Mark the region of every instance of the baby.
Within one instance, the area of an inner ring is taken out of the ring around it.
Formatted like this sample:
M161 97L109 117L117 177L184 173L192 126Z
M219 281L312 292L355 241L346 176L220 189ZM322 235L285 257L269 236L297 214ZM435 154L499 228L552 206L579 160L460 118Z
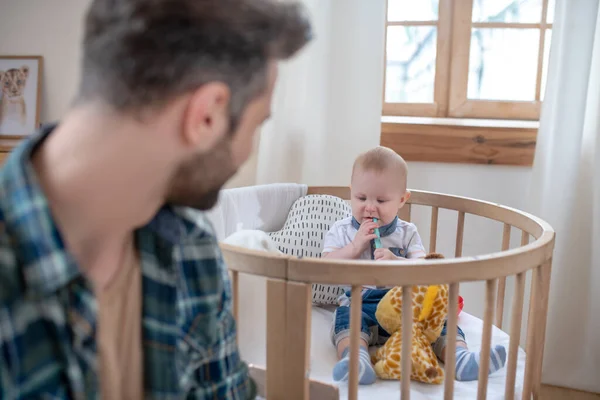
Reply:
M331 228L324 239L322 257L341 259L399 260L423 258L426 254L415 225L398 219L397 212L410 198L410 193L407 189L407 164L396 152L384 147L377 147L360 155L354 163L351 179L351 200L352 216L336 222ZM377 322L375 314L379 302L391 287L362 286L362 309L359 380L359 384L373 384L377 378L371 363L368 349L369 345L383 344L390 336ZM349 366L350 302L351 293L348 289L339 301L339 306L334 314L331 336L337 351L339 360L333 369L333 378L337 381L348 379ZM469 352L464 333L457 327L456 348L456 379L463 381L477 380L479 371L479 352ZM489 373L495 372L504 366L506 359L506 349L502 346L496 346L491 349ZM433 345L434 352L443 362L445 358L445 348L448 340L445 324L441 335ZM381 247L375 248L375 228L379 228Z

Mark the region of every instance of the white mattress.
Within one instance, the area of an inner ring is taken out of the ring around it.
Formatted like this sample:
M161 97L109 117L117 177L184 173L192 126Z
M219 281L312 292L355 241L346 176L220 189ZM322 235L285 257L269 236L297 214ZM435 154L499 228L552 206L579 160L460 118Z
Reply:
M311 373L311 379L332 383L331 372L336 361L336 353L329 338L329 329L331 324L332 312L323 308L313 307L312 318ZM400 399L400 381L378 380L374 385L359 386L359 399ZM475 350L480 350L483 321L467 313L462 312L459 317L458 324L464 332L470 349ZM443 385L430 385L412 381L411 386L411 400L438 399L443 398ZM487 399L504 399L506 368L504 368L489 376ZM477 395L477 382L463 382L455 381L454 399L474 399ZM515 398L520 399L525 366L525 352L519 347L517 366L517 384ZM509 335L494 326L492 336L492 344L500 344L505 346L508 352ZM347 385L343 383L335 383L339 386L341 400L347 398Z
M346 382L337 383L332 380L331 373L336 360L336 352L329 338L332 314L331 310L313 306L312 315L312 333L310 375L312 379L338 386L340 394L340 399L347 399L348 394ZM378 380L375 384L366 386L359 386L359 399L400 399L400 381ZM470 350L480 350L483 321L463 311L459 316L458 324L465 333ZM436 399L443 399L443 385L430 385L412 381L411 386L411 400ZM506 373L506 366L504 368L489 376L487 399L504 399ZM474 399L477 395L477 381L471 382L463 382L455 381L454 388L454 399ZM517 372L515 398L521 400L521 395L525 364L525 352L519 347L517 366ZM500 344L505 346L508 353L509 336L504 332L493 326L492 344ZM254 356L253 364L264 365L264 349L254 347L252 353L261 355L258 361Z

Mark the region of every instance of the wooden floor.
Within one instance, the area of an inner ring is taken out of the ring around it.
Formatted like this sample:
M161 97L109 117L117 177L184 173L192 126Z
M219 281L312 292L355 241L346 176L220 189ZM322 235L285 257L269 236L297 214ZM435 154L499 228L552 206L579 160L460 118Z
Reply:
M561 400L565 399L572 400L600 400L600 394L595 394L568 389L545 385L542 385L541 396L540 396L542 400Z

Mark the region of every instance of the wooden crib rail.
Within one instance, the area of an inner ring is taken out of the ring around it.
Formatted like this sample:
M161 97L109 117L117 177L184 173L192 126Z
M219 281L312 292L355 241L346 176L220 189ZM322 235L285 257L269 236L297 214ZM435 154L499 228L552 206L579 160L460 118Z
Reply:
M281 293L269 290L269 313L268 332L273 333L273 337L268 337L268 355L267 364L269 373L266 380L262 374L259 384L268 395L267 399L337 399L337 393L332 387L310 380L308 370L310 338L310 316L308 312L308 296L296 296L298 292L291 295L285 293L285 285L280 282L271 282L280 286ZM528 333L527 350L527 358L522 398L539 398L540 379L543 344L546 310L543 305L548 296L542 294L531 310L532 319ZM517 293L514 302L514 312L510 339L505 392L505 399L514 399L517 362L517 350L520 337L520 325L523 301L524 275L519 273ZM486 309L485 313L477 399L485 399L487 394L488 370L491 344L492 321L496 291L496 280L489 280L486 285ZM348 386L348 399L356 400L358 395L358 350L360 338L360 308L362 300L360 294L361 286L353 285L352 308L351 321L351 365ZM455 341L449 341L446 353L444 399L453 399L454 385ZM448 337L456 337L458 284L450 284L450 302L448 318ZM402 371L411 371L410 348L412 329L403 329ZM409 327L412 323L410 294L411 286L404 286L403 291L403 326ZM400 381L401 399L410 399L410 379L404 379L404 372ZM547 292L546 280L536 279L536 296ZM536 273L542 274L544 266L536 268ZM286 321L282 333L281 320Z
M230 271L249 274L278 279L287 279L287 262L290 258L289 256L257 250L248 249L223 243L220 243L220 247L223 253L227 266Z
M456 245L455 248L455 257L458 257L457 258L462 256L464 233L465 214L463 211L459 211L457 223Z
M287 275L289 280L308 283L356 285L428 285L444 283L482 281L513 275L524 272L542 264L551 257L554 238L552 234L548 233L539 240L526 246L483 256L428 260L406 260L401 263L390 261L379 261L376 265L368 261L317 259L318 258L289 259Z
M432 252L436 252L437 238L437 233L439 213L439 208L434 206L435 207L432 207L431 219L430 232L430 245L429 252L434 253Z
M520 340L522 316L523 314L523 306L525 283L525 273L521 273L516 275L515 284L515 294L513 298L512 315L511 319L510 338L507 361L506 366L507 370L505 388L505 398L508 400L514 400L516 376L518 349Z
M500 277L498 284L498 301L496 307L496 320L495 325L502 329L503 320L504 308L504 301L506 286L506 277ZM501 251L508 250L510 246L510 242L511 226L508 224L504 224L502 243Z
M452 210L478 216L505 223L524 231L538 239L544 231L552 231L552 228L544 221L528 213L505 206L485 201L458 196L442 194L433 192L414 190L410 189L411 196L407 204L418 205L422 205ZM350 189L346 187L309 187L307 194L326 194L336 196L346 200L350 199ZM399 212L403 213L402 208Z
M455 360L456 340L449 340L446 349L446 360L445 364L444 399L452 399L454 391L455 365ZM457 334L457 313L458 305L459 283L454 283L449 285L449 302L447 326L447 337L451 338L455 338Z
M321 400L337 398L337 393L324 385L309 379L311 309L309 290L310 285L291 281L267 280L267 373L261 382L268 399L296 399L301 400L316 399ZM522 399L538 399L541 385L541 376L551 261L533 269L533 290L529 313L526 352L527 356L522 391ZM505 399L514 399L515 393L517 364L525 281L525 273L518 273L516 277L516 285L506 367ZM477 399L486 400L492 335L497 279L491 279L486 282L486 293ZM361 285L353 285L351 298L350 343L350 366L348 388L348 400L358 400L358 375L361 309ZM455 359L456 342L450 339L447 343L444 386L444 400L454 399ZM449 288L449 303L447 329L447 337L456 337L457 327L457 315L458 283L450 283ZM401 356L402 360L402 371L411 371L411 329L403 329ZM403 327L410 327L412 323L411 285L403 285ZM402 399L410 399L411 380L402 372L399 387Z
M339 400L339 389L335 386L314 380L310 380L309 385L309 392L308 399L329 400ZM266 381L267 376L265 368L251 364L249 367L249 373L257 385L257 394L262 397L267 398L267 389Z
M522 393L522 399L539 398L552 257L555 235L553 229L543 220L518 210L483 201L422 191L411 191L412 195L407 205L397 213L405 220L410 221L412 205L431 206L430 252L436 252L439 208L457 211L455 258L428 260L406 260L401 263L311 258L297 258L221 244L224 257L231 272L234 301L233 309L236 320L238 315L238 286L239 272L267 277L267 371L253 368L252 372L268 399L321 399L338 398L337 390L309 379L311 305L310 288L312 283L350 285L352 289L350 327L350 366L347 398L357 400L362 285L394 285L403 287L403 327L412 325L410 295L413 285L449 284L449 304L446 335L451 338L456 337L459 284L463 282L484 281L486 286L477 399L482 400L487 397L488 375L493 325L502 329L507 276L514 276L515 288L511 306L510 333L506 367L505 398L510 400L515 398L517 363L521 334L526 276L528 270L532 271L530 302L527 314L526 359ZM495 253L470 257L462 257L466 215L475 215L504 223L504 227L500 249ZM449 340L447 344L444 387L444 399L452 399L454 395L456 341ZM402 368L410 376L411 364L410 348L412 329L403 329ZM309 187L308 194L329 194L348 200L351 191L344 187ZM402 400L409 399L411 382L403 372L399 387ZM520 247L510 249L510 235L513 227L522 231Z
M495 299L497 287L497 279L492 279L487 281L486 282L486 290L485 309L483 325L482 340L482 347L480 352L480 356L478 384L478 399L485 399L487 389L489 365L490 361L490 355L492 332L492 322L495 305Z

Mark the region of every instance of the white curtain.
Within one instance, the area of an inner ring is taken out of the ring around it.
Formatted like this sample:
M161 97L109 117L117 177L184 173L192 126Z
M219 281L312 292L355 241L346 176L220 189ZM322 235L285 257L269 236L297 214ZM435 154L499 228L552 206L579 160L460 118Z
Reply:
M361 152L379 144L383 73L385 0L303 0L310 12L315 32L315 39L295 58L281 66L279 79L274 94L272 119L263 128L260 136L256 161L256 183L294 182L312 185L348 185L353 159Z
M531 211L552 224L557 234L552 273L542 383L600 393L600 142L597 138L600 134L600 9L598 0L558 0L550 56L546 93L542 110L534 166L532 176Z

